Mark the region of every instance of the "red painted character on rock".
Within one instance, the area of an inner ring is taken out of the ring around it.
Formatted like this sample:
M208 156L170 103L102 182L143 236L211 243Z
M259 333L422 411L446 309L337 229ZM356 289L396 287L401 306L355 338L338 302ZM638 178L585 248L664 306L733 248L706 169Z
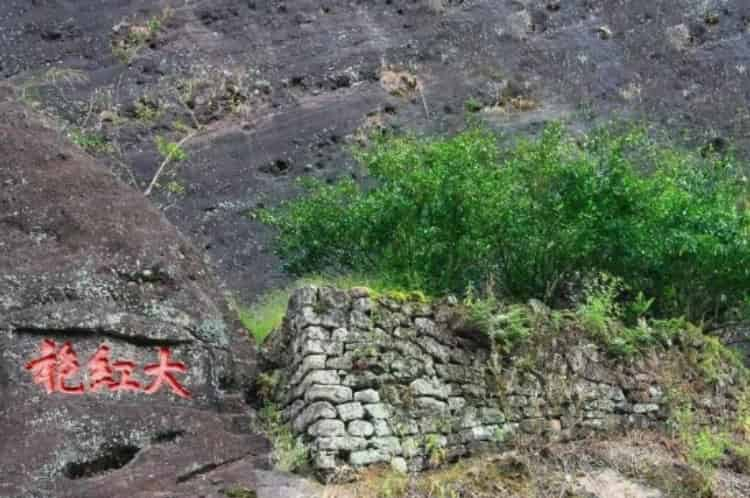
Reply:
M164 382L168 384L174 393L184 398L191 398L190 393L173 377L172 372L186 373L187 369L183 363L170 361L171 354L169 348L163 347L159 347L159 364L150 365L145 367L144 372L148 375L157 377L152 383L144 389L144 392L151 394L157 391Z
M31 371L34 382L44 386L47 393L58 392L77 395L85 393L83 383L73 387L66 385L66 380L75 375L79 369L79 365L76 354L69 342L64 343L58 352L55 342L46 338L41 344L41 357L29 362L25 368Z
M113 377L113 370L110 364L110 347L106 345L101 345L95 353L88 363L90 383L90 389L95 392L102 387L111 389L116 383Z
M187 373L187 367L181 362L171 361L171 353L168 347L159 347L159 363L146 366L143 372L155 378L151 384L142 389L141 383L131 377L138 366L133 361L123 360L111 362L111 347L102 344L87 363L89 374L88 389L93 392L105 388L110 391L141 391L152 394L158 391L163 384L169 385L172 392L183 398L191 398L190 392L176 380L174 373ZM44 386L47 393L60 392L68 394L83 394L86 388L83 383L76 386L67 385L69 378L74 376L80 368L76 355L70 343L66 341L58 352L55 341L45 339L40 346L41 356L29 362L25 367L32 374L34 383Z

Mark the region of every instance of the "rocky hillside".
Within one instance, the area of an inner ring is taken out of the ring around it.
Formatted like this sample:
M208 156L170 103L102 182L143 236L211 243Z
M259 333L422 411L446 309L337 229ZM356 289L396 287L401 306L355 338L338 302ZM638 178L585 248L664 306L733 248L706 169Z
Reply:
M614 118L642 119L677 142L722 151L734 146L742 158L750 157L750 4L741 0L4 0L0 2L0 497L5 498L411 496L558 496L565 489L582 496L694 496L705 491L704 475L685 464L687 457L664 433L629 434L608 443L561 442L473 460L417 478L395 477L381 467L357 484L327 487L272 469L276 456L263 427L276 444L279 437L256 416L266 376L259 376L257 353L228 303L253 303L263 293L291 280L270 248L272 231L260 222L258 212L297 195L302 176L324 180L364 176L350 150L377 130L448 134L476 120L511 137L533 134L555 119L578 131ZM745 457L728 450L710 462L721 466L713 493L717 496L748 496ZM659 470L641 483L648 470L632 463L638 459ZM332 460L336 465L351 458L345 448Z
M255 374L255 355L244 330L239 327L201 255L141 194L125 186L83 152L46 127L27 109L9 102L0 103L0 154L5 161L0 169L0 228L0 497L97 497L154 496L155 492L191 496L219 496L225 479L260 490L290 487L289 496L298 496L294 481L267 471L269 446L265 437L254 434L244 395Z
M684 140L723 147L731 141L747 152L750 122L746 104L750 98L750 5L741 0L569 0L361 0L166 0L46 1L6 0L0 7L0 75L19 99L47 114L71 137L138 190L145 190L162 161L155 142L157 135L176 143L185 138L186 160L168 166L151 196L167 217L214 259L219 276L246 302L285 279L268 247L269 231L254 219L254 210L294 194L294 179L305 174L326 178L358 174L345 147L376 127L443 132L456 130L474 115L506 131L535 130L546 120L559 119L584 129L596 121L619 116L645 118Z

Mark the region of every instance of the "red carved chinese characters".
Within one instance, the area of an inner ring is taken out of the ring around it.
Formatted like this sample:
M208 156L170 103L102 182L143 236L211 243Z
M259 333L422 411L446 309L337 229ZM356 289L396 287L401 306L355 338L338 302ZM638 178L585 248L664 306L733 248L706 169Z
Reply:
M112 388L116 383L113 378L113 370L110 364L110 348L105 345L101 345L95 353L88 363L91 390L95 391L102 387Z
M120 373L120 379L111 389L115 391L123 390L128 391L138 391L140 388L140 383L130 378L135 368L135 363L128 361L119 361L113 364L114 369Z
M76 374L79 369L79 364L75 353L70 343L66 342L58 352L55 342L51 340L43 340L41 347L41 356L27 364L25 368L31 371L35 383L43 385L47 393L60 392L71 394L82 394L84 390L84 385L72 386L66 385L66 380Z
M73 350L70 343L66 342L57 354L57 371L58 391L70 394L84 394L84 388L83 384L73 387L65 386L66 379L75 375L79 369L79 365L76 354Z
M44 386L48 394L56 391L56 346L54 341L48 340L44 340L40 346L42 356L28 363L25 368L31 371L34 382Z
M179 396L186 398L190 398L190 394L184 387L179 384L172 374L174 372L184 373L188 370L181 362L169 362L171 354L168 348L163 347L159 349L159 364L151 365L145 367L144 371L147 375L151 375L156 377L152 384L146 387L144 391L148 393L153 393L157 391L163 382L167 382L171 388L173 392Z
M65 342L59 350L54 340L44 339L40 347L41 355L26 364L25 368L31 372L34 383L42 385L48 394L55 392L82 395L87 389L92 392L106 389L113 392L124 391L144 392L150 394L157 392L163 384L168 385L173 393L188 400L191 396L188 390L178 382L174 375L175 373L186 374L187 368L182 362L171 361L171 353L168 347L160 347L158 351L159 363L145 366L144 374L154 377L153 382L145 388L133 377L137 366L133 361L125 360L111 361L111 347L102 344L88 361L88 383L73 385L71 378L77 374L80 368L77 356L70 342Z

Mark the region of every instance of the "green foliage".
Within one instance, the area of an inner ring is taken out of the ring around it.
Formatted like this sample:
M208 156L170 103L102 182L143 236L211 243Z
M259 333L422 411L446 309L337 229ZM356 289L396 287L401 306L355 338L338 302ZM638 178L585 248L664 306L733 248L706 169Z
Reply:
M730 440L727 434L720 432L714 432L704 428L693 435L690 441L688 459L701 468L716 468L724 455L730 444Z
M467 312L467 317L472 325L492 339L494 345L499 352L509 354L528 339L533 331L533 325L531 321L531 312L526 305L514 305L502 306L492 293L483 298L475 298L473 291L469 288L463 303Z
M739 400L737 412L738 414L736 431L741 434L744 439L750 443L750 389L746 388L743 394Z
M728 360L732 355L731 350L719 343L714 338L704 335L701 329L693 325L683 318L661 319L647 318L645 315L653 301L640 293L625 307L621 304L623 294L628 292L622 280L605 274L600 274L594 279L588 279L584 286L583 300L576 308L576 318L579 325L596 340L603 344L611 355L619 357L631 357L655 347L670 347L678 340L690 346L689 355L693 365L701 371L709 382L716 382L725 368L716 363ZM737 362L734 360L723 365L737 366Z
M472 97L467 100L464 104L464 106L467 112L474 113L481 111L483 107L482 103L477 99Z
M149 35L152 39L156 36L161 29L161 19L157 17L152 17L147 22L147 27Z
M289 297L294 287L269 292L262 296L260 300L248 307L239 306L235 306L239 319L243 325L255 339L257 344L262 344L272 331L281 326L284 317L286 313Z
M447 459L447 453L439 436L435 434L430 434L425 437L424 443L426 455L431 466L436 467L442 464Z
M243 487L236 487L227 489L220 491L229 498L257 498L256 492L247 488Z
M463 291L470 283L494 279L501 294L525 300L531 297L551 299L560 293L560 284L579 271L603 272L618 278L632 293L655 297L646 309L655 316L685 315L690 319L716 318L745 299L750 280L750 233L745 203L746 185L738 179L731 158L714 154L704 156L651 141L642 129L601 129L581 138L570 137L559 124L547 127L538 140L522 139L502 150L491 133L473 128L452 138L381 137L358 155L377 187L365 188L348 179L332 185L309 181L304 184L308 194L260 217L279 229L277 249L290 271L299 274L333 269L344 272L354 270L384 276L407 288L421 288L432 294ZM591 303L589 319L594 317L599 303Z
M379 484L379 488L377 494L378 498L399 498L406 496L409 484L409 480L408 476L402 473L392 470L383 476Z
M621 306L617 299L623 289L622 280L606 274L600 274L594 279L590 279L585 282L584 300L578 307L577 312L583 325L588 331L600 336L607 336L613 328L619 326L618 320L622 314Z
M694 350L689 352L689 356L695 365L701 372L704 378L711 383L716 383L733 370L741 372L746 375L745 367L737 351L726 346L718 338L701 334L698 338L694 330L692 344L699 346Z
M736 421L725 420L718 424L712 421L710 425L706 425L705 413L699 409L695 410L689 396L684 392L672 393L673 403L672 415L668 422L677 438L683 445L687 461L702 477L703 485L699 496L712 496L711 491L713 480L717 467L730 462L733 468L743 471L750 470L750 437L748 433L748 413L750 413L750 391L746 390L739 400Z
M244 326L253 336L258 344L262 344L271 333L281 325L286 312L289 298L294 290L304 285L329 286L344 289L355 287L364 287L368 288L373 299L384 297L402 303L408 301L426 303L430 298L420 291L405 290L396 287L385 278L371 278L366 276L350 274L352 275L313 275L302 278L287 287L270 291L261 296L256 302L249 306L244 306L233 303L239 319Z
M646 317L646 315L654 302L654 298L646 298L642 291L639 291L634 299L628 303L625 311L626 315L626 321L629 323L637 323L637 321Z
M263 400L272 400L274 392L278 383L278 371L274 371L272 372L263 372L258 375L255 382L256 392L259 398Z
M681 404L673 408L672 416L668 422L674 433L685 449L688 463L701 474L699 496L711 496L713 477L717 466L727 446L727 439L725 433L711 432L704 428L701 428L694 412L688 401L682 400Z
M134 25L125 27L127 30L124 37L112 40L111 46L113 54L123 63L128 63L137 55L139 51L149 43L155 41L162 28L162 24L173 12L168 8L163 11L161 15L152 17L147 20L144 25Z
M493 437L494 442L498 444L505 444L512 435L512 429L507 425L503 425L496 428Z
M177 195L181 195L185 193L185 187L179 182L175 180L172 180L167 183L165 187L167 191L173 194Z
M169 161L176 162L182 161L187 159L187 155L183 148L177 143L171 142L160 136L157 136L155 140L157 149L164 159Z
M272 442L273 450L272 457L275 467L279 470L289 472L301 471L306 469L309 465L309 453L300 437L295 437L290 428L281 422L281 414L275 405L267 402L260 411L259 417L262 428Z
M82 130L72 130L69 135L72 142L88 152L93 154L100 153L105 153L111 151L112 147L104 136L93 132L85 132Z
M141 99L139 99L134 103L135 108L134 112L136 119L137 119L145 123L150 123L157 120L161 114L158 103L155 103Z

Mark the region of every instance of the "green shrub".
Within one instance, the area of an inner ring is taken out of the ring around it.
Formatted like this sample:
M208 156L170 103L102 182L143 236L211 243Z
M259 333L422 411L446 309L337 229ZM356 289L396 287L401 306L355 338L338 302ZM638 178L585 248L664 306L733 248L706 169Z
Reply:
M729 446L730 442L729 436L724 433L713 432L707 429L702 429L696 433L692 439L688 457L689 460L700 467L707 468L712 468L717 467Z
M70 132L71 141L83 149L92 154L111 152L112 146L103 135L92 132L86 132L75 129Z
M282 423L281 414L277 407L270 403L266 403L260 411L259 416L261 427L271 441L273 449L272 456L274 467L279 470L289 472L298 472L306 470L310 461L309 452L301 438L294 435L288 425Z
M409 485L409 477L406 475L394 470L392 470L382 476L377 494L378 498L400 498L408 495L407 494Z
M465 102L464 106L467 112L474 113L481 111L484 105L477 99L472 97Z
M531 312L527 306L519 304L503 306L492 296L475 300L470 294L464 300L464 305L467 312L467 318L474 327L489 337L499 352L507 354L512 353L517 347L525 342L533 332L533 325L530 318Z
M595 279L590 279L585 283L584 300L579 305L577 311L582 324L586 329L596 335L604 337L609 335L613 329L621 326L619 320L622 315L622 308L617 299L623 290L622 281L607 274L601 274Z
M748 215L744 206L746 189L735 173L734 163L727 156L694 153L651 141L643 130L631 128L617 132L607 127L577 140L557 124L546 128L539 139L522 139L508 147L500 147L494 134L475 128L451 138L378 137L372 147L357 153L371 177L364 188L348 179L332 185L306 181L307 194L272 211L263 212L261 218L279 229L277 249L292 273L300 274L330 270L386 275L397 284L435 294L463 291L469 284L494 279L501 294L521 299L536 297L548 300L560 294L561 284L577 273L607 273L621 280L630 291L656 298L647 308L654 316L684 314L691 319L715 318L742 303L750 283L750 244Z
M177 162L187 160L187 155L183 148L177 143L169 141L161 136L157 136L155 140L158 151L164 160Z

